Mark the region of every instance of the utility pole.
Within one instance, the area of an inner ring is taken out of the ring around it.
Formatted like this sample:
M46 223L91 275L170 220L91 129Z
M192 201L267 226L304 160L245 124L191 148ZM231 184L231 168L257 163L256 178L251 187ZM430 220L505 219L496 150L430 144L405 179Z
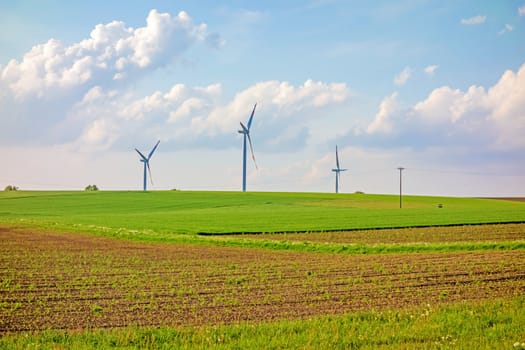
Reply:
M402 171L406 168L400 167L396 168L398 169L400 173L399 180L399 191L400 195L399 200L399 207L402 208Z

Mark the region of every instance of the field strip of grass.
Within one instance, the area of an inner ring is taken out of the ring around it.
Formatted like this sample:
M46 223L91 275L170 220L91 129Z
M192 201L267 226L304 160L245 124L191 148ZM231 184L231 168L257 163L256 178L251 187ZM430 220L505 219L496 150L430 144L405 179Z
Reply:
M471 227L477 227L487 225L525 224L525 220L519 220L517 221L503 221L501 222L493 221L474 223L461 223L445 224L423 225L392 226L383 226L375 227L375 226L360 228L348 228L316 230L304 230L282 231L275 231L235 232L197 232L197 235L204 236L258 236L256 235L266 236L270 234L279 235L302 234L331 233L337 233L361 231L369 232L374 230L379 231L384 231L398 229L417 229L436 228Z
M230 325L213 325L200 327L95 329L57 330L24 333L0 337L0 349L89 349L110 348L129 349L133 348L150 349L166 348L187 349L201 348L212 349L346 349L353 348L366 349L389 348L418 349L441 349L445 348L464 349L470 348L483 349L525 349L525 296L515 298L434 306L426 305L416 308L401 310L360 312L337 316L325 316L302 320L284 321L265 323L245 323Z
M116 230L106 227L75 225L76 232L93 234L111 238L128 240L140 242L185 244L232 247L319 253L358 254L418 253L499 250L525 250L525 239L520 238L511 240L474 241L458 242L433 242L371 243L341 243L308 241L308 237L291 240L286 239L287 234L280 234L285 239L265 239L265 235L255 235L256 238L240 235L204 235L170 234L156 232L152 230L134 230L120 229ZM48 231L50 227L39 228L35 225L20 225L14 229ZM70 227L57 225L50 231L63 232L70 232ZM481 227L486 225L473 225L472 228ZM411 230L422 230L425 228L415 228ZM525 228L525 223L519 226ZM309 233L308 235L314 235L317 233Z
M191 192L169 191L147 192L19 192L0 192L0 225L27 226L83 232L88 228L90 232L113 235L118 231L143 235L144 241L155 235L166 237L170 235L206 233L210 234L276 232L308 232L362 229L496 223L525 222L525 203L499 200L467 198L404 196L404 209L398 209L398 197L390 195L292 193Z

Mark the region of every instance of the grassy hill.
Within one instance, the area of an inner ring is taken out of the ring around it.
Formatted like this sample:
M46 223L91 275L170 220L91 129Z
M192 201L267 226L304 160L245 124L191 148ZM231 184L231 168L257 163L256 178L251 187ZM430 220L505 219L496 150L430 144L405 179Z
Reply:
M525 203L497 200L465 198L415 196L403 196L403 209L399 209L399 196L390 195L293 193L253 192L249 193L233 192L196 192L165 191L143 192L52 192L48 191L32 192L0 192L0 225L19 226L34 226L84 232L96 232L110 235L143 236L150 234L244 233L321 231L466 224L514 222L525 222Z

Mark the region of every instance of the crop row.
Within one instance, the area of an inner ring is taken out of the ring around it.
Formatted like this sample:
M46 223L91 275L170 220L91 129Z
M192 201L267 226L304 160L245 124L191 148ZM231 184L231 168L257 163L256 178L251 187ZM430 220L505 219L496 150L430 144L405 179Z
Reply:
M356 244L386 244L409 243L442 243L495 242L525 240L525 224L502 224L470 225L415 228L371 230L361 230L338 232L286 233L288 234L249 234L241 236L244 238L269 240L331 243Z
M374 308L391 308L465 300L522 295L525 291L525 251L510 251L415 254L351 255L286 252L238 248L136 243L75 234L29 232L22 230L3 230L0 246L0 333L53 328L70 329L82 328L223 323L245 320L268 320L306 317Z

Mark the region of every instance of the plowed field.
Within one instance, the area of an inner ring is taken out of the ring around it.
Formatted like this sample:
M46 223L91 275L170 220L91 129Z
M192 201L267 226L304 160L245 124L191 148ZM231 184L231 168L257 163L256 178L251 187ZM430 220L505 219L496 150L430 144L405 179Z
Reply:
M337 243L345 243L352 244L356 243L369 244L389 244L422 243L458 243L481 242L497 242L506 241L525 240L525 224L490 224L488 225L471 225L398 229L365 230L361 230L338 232L325 232L274 234L247 234L242 236L243 238L262 239L295 241L306 242Z
M368 309L389 309L420 305L521 295L525 294L525 250L450 253L354 255L288 252L254 249L174 244L138 243L78 234L30 232L26 229L0 229L0 334L27 330L166 325L195 325L297 318Z

